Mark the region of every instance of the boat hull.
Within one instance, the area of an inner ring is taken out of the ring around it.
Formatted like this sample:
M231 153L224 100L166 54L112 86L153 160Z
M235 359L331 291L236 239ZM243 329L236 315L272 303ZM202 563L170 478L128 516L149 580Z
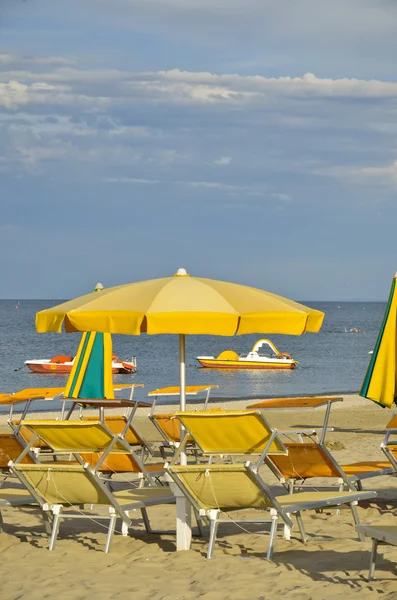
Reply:
M204 359L196 358L202 367L206 368L229 369L267 369L278 370L293 369L297 366L295 362L279 361L281 362L249 361L241 361L209 359Z
M33 363L26 362L26 364L31 371L35 373L57 375L65 375L69 374L74 366L71 364L43 363ZM136 372L135 366L131 365L131 369L128 369L122 366L120 367L112 367L112 374L132 374Z

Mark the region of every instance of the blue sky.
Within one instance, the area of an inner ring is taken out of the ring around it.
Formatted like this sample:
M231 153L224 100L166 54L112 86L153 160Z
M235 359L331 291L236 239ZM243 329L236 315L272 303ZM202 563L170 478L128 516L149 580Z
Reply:
M2 0L0 4L0 265L2 298L69 298L88 292L99 279L106 286L173 274L180 266L192 274L252 285L299 300L385 300L397 265L396 223L397 213L397 4L392 0L336 0L331 3L308 0L83 0L64 2L45 0Z

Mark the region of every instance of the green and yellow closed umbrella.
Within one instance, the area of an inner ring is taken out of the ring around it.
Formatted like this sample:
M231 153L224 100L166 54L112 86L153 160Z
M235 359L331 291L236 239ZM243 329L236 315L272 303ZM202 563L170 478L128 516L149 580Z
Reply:
M372 400L382 406L391 408L397 398L397 293L396 288L397 272L393 279L389 296L383 319L373 353L359 395L365 398Z
M82 336L72 369L67 382L64 394L65 398L82 399L114 399L114 394L112 376L112 342L110 333L85 332Z
M93 331L135 335L145 334L179 334L180 389L180 409L184 412L186 404L185 334L203 334L229 336L255 333L300 335L309 332L317 332L321 327L324 314L293 301L263 290L227 282L189 276L183 268L172 277L143 281L104 289L100 294L92 293L40 312L36 316L36 328L38 332L61 332L63 324L66 331ZM177 498L177 549L187 549L190 543L189 504L185 498ZM186 460L182 453L181 464Z
M110 333L99 333L95 331L83 333L74 362L73 367L68 379L64 393L65 398L80 399L114 399L114 393L112 375L112 341ZM94 293L100 292L104 289L102 283L97 283L94 290Z

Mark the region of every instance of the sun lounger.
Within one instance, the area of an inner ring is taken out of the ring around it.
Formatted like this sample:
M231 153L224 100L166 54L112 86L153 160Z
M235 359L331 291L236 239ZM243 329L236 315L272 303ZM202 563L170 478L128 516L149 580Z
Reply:
M104 519L109 521L105 552L109 552L117 517L121 518L123 523L123 534L131 525L130 511L141 510L145 528L149 533L153 532L150 525L146 509L151 506L167 503L172 503L176 500L168 487L149 487L112 492L94 469L87 464L82 465L52 464L33 464L11 463L10 468L20 480L31 495L52 522L49 550L54 550L59 530L60 520L80 518L97 520ZM93 512L93 506L101 508L107 507L108 514L101 514L101 510ZM86 505L92 506L90 511L84 512L80 507Z
M339 465L333 456L324 444L313 442L305 442L301 443L285 443L288 454L283 456L279 455L266 456L266 463L278 478L282 484L286 484L292 493L296 482L304 482L311 478L337 478L341 490L346 486L349 490L362 489L362 481L369 478L385 475L389 475L393 473L392 465L385 461L363 461L355 463Z
M304 529L301 512L305 510L313 510L348 505L352 512L356 526L359 522L356 506L359 501L376 497L376 492L304 492L276 497L270 489L259 476L256 467L248 462L244 464L234 464L170 466L167 471L174 482L190 502L200 516L210 524L210 537L207 558L211 558L216 538L218 524L224 522L269 522L269 519L260 518L244 519L237 519L227 516L234 511L254 508L270 511L271 525L267 556L270 560L273 553L278 518L290 529L293 525L290 515L295 514L303 543L309 538Z
M101 471L103 466L105 472L120 472L121 460L128 472L140 473L150 485L156 485L155 477L159 477L158 473L163 470L163 465L156 465L154 476L146 467L139 456L120 434L116 435L100 421L94 421L70 420L66 421L50 420L24 421L24 425L35 435L16 462L20 462L24 456L35 443L38 437L53 450L54 455L73 455L76 460L82 464L87 461L95 471ZM118 468L114 459L116 454L118 461Z
M273 410L273 411L286 410L310 410L325 407L326 409L322 428L319 430L315 428L314 432L317 442L319 433L320 435L319 442L324 444L326 433L334 429L328 427L329 418L332 405L343 401L343 397L296 397L294 398L282 398L268 399L251 405L246 408L250 409ZM279 434L284 433L289 434L293 433L298 435L300 441L303 441L303 436L313 435L313 428L290 428L283 430L279 430Z
M171 397L180 395L180 386L172 386L149 391L148 396L154 398L149 417L150 420L159 433L161 439L169 447L175 450L179 446L181 439L181 430L179 421L175 420L173 413L155 413L156 402L159 397ZM185 394L188 399L191 396L196 396L206 391L206 394L203 406L203 410L207 410L211 390L220 387L217 385L204 385L200 386L187 386L185 390ZM191 444L192 440L188 438L185 442L185 446Z
M246 410L238 411L218 409L203 411L177 412L174 418L178 419L195 443L199 453L206 457L223 456L240 457L240 460L246 460L247 455L258 455L257 469L262 464L267 454L287 454L286 447L280 439L277 431L272 428L261 411L253 410ZM189 436L185 436L171 464L175 464L186 443Z
M69 420L76 406L82 405L85 408L96 408L100 411L98 417L88 415L81 411L80 418L86 421L96 421L99 419L110 430L116 435L120 435L128 442L130 446L140 447L149 454L153 453L153 445L144 438L144 436L140 435L134 426L133 421L138 408L147 408L152 405L141 401L119 400L94 400L76 401L75 400L65 419ZM125 408L124 415L105 415L105 408L116 409Z

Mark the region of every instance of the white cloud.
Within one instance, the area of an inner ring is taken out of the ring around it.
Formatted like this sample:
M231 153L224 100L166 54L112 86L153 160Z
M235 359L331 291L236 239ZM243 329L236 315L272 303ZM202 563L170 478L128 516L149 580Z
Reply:
M383 167L365 167L361 169L361 173L362 173L366 176L376 178L382 181L387 184L397 185L397 160L387 166Z
M231 157L227 156L223 156L218 159L214 161L214 164L221 165L229 165L232 159Z
M270 195L275 198L281 201L286 202L290 202L292 199L293 198L289 195L285 193L271 193Z
M19 65L28 66L35 65L58 66L62 66L74 64L72 61L63 57L21 57L16 55L4 54L0 54L0 65L11 65L15 67Z

